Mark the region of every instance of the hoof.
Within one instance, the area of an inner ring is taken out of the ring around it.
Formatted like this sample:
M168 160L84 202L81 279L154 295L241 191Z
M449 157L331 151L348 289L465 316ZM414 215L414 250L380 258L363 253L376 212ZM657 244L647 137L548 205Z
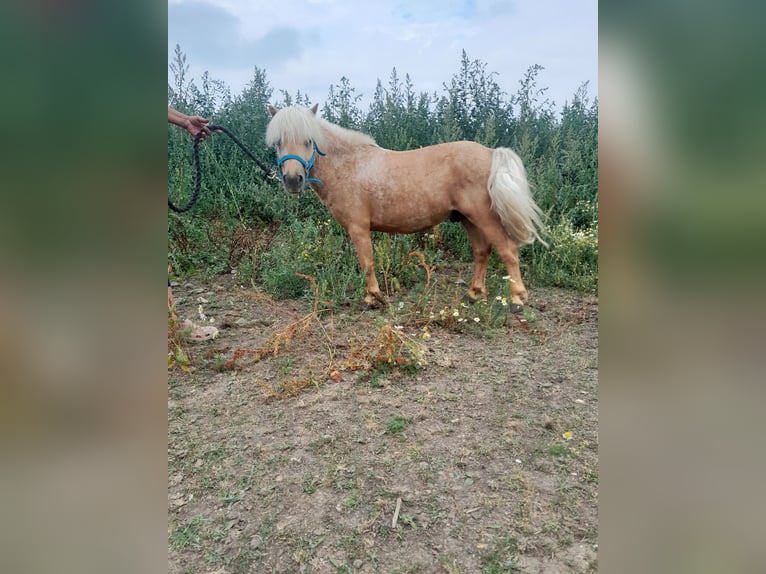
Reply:
M375 310L387 307L387 302L382 298L374 298L372 302L363 299L362 305L365 310Z
M510 306L510 312L513 314L519 314L523 312L523 305L512 303Z
M467 293L465 294L464 294L462 298L462 302L470 304L475 304L481 301L487 301L487 297L486 295L482 295L477 297L473 297Z

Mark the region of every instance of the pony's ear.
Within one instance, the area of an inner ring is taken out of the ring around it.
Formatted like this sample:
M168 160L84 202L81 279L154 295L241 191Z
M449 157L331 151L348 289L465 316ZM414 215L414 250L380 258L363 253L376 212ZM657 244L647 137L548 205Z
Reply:
M272 117L275 116L278 111L278 109L271 105L269 105L268 108L269 112Z
M311 107L310 110L314 116L315 114L316 116L318 109L318 103Z

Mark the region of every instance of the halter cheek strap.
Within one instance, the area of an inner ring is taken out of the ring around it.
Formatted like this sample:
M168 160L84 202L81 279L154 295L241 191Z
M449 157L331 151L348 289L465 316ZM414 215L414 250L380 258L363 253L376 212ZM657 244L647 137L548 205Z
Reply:
M313 149L312 154L308 162L298 155L292 154L288 154L283 156L278 159L278 171L280 179L285 179L281 169L283 163L290 159L298 161L304 168L306 175L306 182L313 183L322 184L322 181L317 178L310 177L310 173L314 166L316 155L325 156L326 154L320 151L315 142L313 145Z

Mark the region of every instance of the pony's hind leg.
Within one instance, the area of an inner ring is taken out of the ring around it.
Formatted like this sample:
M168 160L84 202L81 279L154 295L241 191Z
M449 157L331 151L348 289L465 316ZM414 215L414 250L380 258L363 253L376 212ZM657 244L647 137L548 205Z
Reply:
M523 304L527 298L527 291L522 280L520 272L518 246L508 236L499 220L489 214L484 218L474 223L478 229L494 247L507 269L510 282L511 305L510 309L512 313L520 313L523 309Z
M366 285L364 301L369 307L376 307L379 303L385 305L385 301L380 290L374 271L374 263L371 239L369 229L349 226L348 231L350 237L356 249L360 266L365 275L366 281Z
M511 303L510 309L512 313L519 313L523 311L523 303L527 301L528 294L521 277L519 262L518 246L509 239L506 239L508 244L507 249L508 256L504 256L498 249L498 251L505 264L509 274L510 285Z
M462 222L471 243L474 260L473 276L466 295L470 300L475 301L487 298L487 292L485 284L488 261L491 249L491 245L483 233L472 223L465 218Z

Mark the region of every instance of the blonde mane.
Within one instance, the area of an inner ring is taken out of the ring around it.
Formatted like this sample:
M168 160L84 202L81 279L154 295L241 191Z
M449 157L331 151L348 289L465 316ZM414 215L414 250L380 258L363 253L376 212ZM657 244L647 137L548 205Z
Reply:
M376 145L373 138L363 133L343 128L313 114L310 109L291 106L280 109L277 114L273 116L267 128L266 135L266 144L272 146L279 142L286 143L299 143L309 140L313 141L321 148L330 144L326 136L351 144L362 145Z
M349 144L362 145L377 145L374 139L370 136L361 132L347 129L332 123L322 118L316 118L317 121L337 138Z

